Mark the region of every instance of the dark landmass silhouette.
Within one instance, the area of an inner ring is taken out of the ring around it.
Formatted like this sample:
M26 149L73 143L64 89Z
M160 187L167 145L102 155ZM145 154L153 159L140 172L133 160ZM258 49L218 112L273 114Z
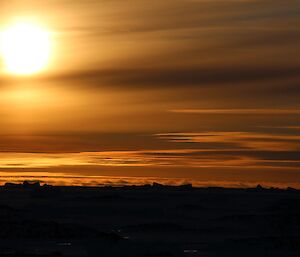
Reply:
M0 257L9 256L39 257L58 256L150 257L202 256L206 257L275 256L300 256L300 191L292 188L283 189L267 188L259 185L255 188L243 189L229 189L215 187L205 188L195 188L191 185L167 186L157 183L142 186L104 187L60 187L48 185L42 185L37 181L26 181L22 184L7 183L0 188Z

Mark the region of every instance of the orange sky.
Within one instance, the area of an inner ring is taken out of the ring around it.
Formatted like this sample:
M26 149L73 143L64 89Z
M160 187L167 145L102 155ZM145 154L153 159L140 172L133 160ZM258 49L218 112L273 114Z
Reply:
M300 50L300 1L288 0L283 4L278 0L234 0L230 1L178 0L153 1L147 0L81 1L55 0L5 0L0 2L0 30L14 19L30 17L51 31L53 50L48 66L40 73L25 77L5 74L4 61L0 57L0 169L4 182L9 174L25 173L29 176L40 176L46 172L48 176L84 176L93 184L98 183L91 176L99 176L111 177L116 182L118 178L141 178L162 179L171 183L175 181L191 181L199 185L252 185L256 183L278 186L298 185L300 181L300 87L300 61L298 57ZM77 184L75 180L68 177L62 180Z

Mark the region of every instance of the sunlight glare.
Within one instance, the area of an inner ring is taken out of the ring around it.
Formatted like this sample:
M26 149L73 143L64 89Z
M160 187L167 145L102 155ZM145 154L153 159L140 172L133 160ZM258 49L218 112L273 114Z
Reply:
M24 22L19 22L8 27L1 32L0 37L0 45L1 55L3 59L5 66L7 72L10 73L20 75L28 75L36 73L42 70L46 65L49 59L50 53L50 37L48 32L37 24Z

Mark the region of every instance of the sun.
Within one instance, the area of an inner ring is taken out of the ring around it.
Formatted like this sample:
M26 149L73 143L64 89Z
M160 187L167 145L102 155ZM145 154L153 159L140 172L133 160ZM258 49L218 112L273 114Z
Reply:
M50 54L50 36L49 32L37 24L26 22L19 22L9 26L1 32L0 37L0 52L5 66L6 72L19 75L30 75L38 72L44 69L47 64L49 60Z

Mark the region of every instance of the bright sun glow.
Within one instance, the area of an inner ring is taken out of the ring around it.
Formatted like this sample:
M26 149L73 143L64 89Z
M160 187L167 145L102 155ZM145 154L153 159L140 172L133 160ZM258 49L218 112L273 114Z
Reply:
M0 45L1 55L3 59L7 72L20 75L28 75L36 73L42 70L46 66L49 59L50 53L50 40L49 33L38 25L31 23L21 22L12 25L1 32L0 39Z

